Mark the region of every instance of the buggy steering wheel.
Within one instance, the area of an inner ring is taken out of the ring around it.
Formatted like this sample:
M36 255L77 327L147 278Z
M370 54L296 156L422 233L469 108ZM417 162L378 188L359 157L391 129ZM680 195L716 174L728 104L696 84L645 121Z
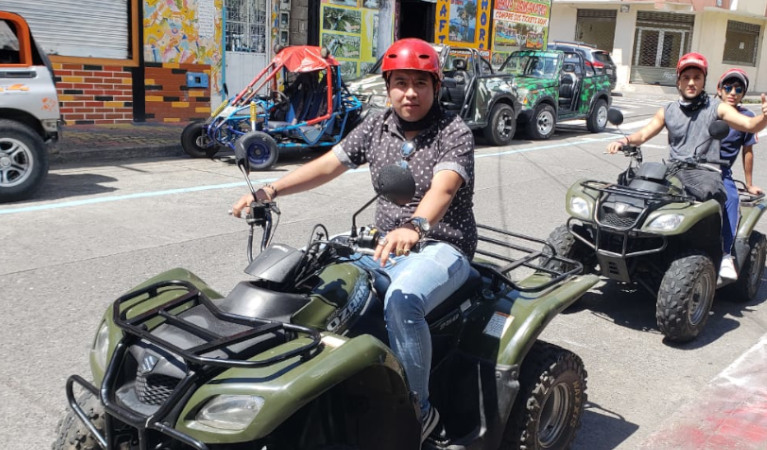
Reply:
M274 98L274 102L272 108L278 108L289 103L290 101L289 97L283 92L278 90L271 91Z

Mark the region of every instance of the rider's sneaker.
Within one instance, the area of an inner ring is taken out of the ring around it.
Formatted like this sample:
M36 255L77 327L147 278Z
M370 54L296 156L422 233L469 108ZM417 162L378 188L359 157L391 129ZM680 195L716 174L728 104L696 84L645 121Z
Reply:
M738 275L737 274L732 256L726 254L722 259L719 271L719 277L724 281L732 281L737 280Z
M438 411L432 406L430 406L428 411L422 419L422 431L421 442L423 443L435 429L439 423L440 417Z

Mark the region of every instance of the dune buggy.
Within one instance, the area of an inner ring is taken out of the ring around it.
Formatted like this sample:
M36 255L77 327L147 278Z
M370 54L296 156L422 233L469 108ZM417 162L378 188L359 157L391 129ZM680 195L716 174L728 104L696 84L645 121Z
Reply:
M287 149L318 148L333 146L359 121L362 104L346 87L342 80L338 62L326 49L313 46L292 46L281 49L269 64L238 94L217 108L206 121L190 123L183 131L181 139L183 150L192 157L211 157L224 148L234 149L236 143L240 141L247 150L251 168L258 170L266 170L276 162L280 151Z

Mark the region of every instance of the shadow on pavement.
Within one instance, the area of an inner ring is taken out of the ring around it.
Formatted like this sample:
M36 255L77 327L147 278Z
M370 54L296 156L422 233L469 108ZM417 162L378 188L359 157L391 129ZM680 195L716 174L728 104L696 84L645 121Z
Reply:
M655 299L645 290L641 288L609 281L604 281L588 292L577 302L565 311L564 314L588 310L593 314L620 326L639 331L655 333L660 335L655 316ZM675 343L664 340L664 344L684 350L693 350L707 345L727 333L739 327L739 320L755 310L755 307L767 299L767 287L763 273L761 287L752 301L740 303L728 300L728 294L721 290L717 292L707 321L699 336L689 343Z
M594 450L610 450L617 447L639 429L639 426L633 423L627 422L625 418L619 414L605 409L593 402L586 402L585 409L582 419L582 423L575 442L574 448Z
M41 188L30 201L35 201L56 200L71 197L107 193L116 191L116 188L102 185L104 184L118 181L114 178L101 175L87 174L80 173L76 174L62 174L50 173L45 182Z

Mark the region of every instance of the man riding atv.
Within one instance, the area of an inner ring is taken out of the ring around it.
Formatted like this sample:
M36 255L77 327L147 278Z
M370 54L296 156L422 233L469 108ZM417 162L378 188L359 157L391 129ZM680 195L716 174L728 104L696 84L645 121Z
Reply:
M754 117L747 117L732 106L716 97L711 98L704 90L708 69L707 59L699 53L689 53L682 56L677 63L677 88L680 94L680 99L659 109L648 124L636 132L619 140L608 144L607 151L613 154L618 152L625 146L639 146L655 136L665 128L667 129L671 160L682 161L701 159L711 161L720 159L720 146L718 140L711 140L706 130L716 119L723 119L731 128L748 133L756 133L767 127L767 97L762 93L761 115ZM727 195L718 168L707 169L698 166L694 168L682 168L676 175L683 183L686 191L700 201L715 199L720 203L724 212ZM720 277L730 279L737 276L732 259L724 257L720 266ZM729 254L729 249L725 249L725 254Z

